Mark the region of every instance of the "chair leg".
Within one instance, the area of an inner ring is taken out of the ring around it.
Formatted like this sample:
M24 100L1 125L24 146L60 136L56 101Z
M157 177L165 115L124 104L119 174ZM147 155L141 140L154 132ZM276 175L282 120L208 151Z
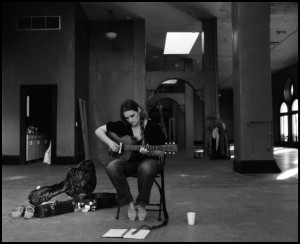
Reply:
M120 207L119 205L118 207L116 219L119 219Z
M161 193L160 208L159 216L159 220L161 220L160 215L161 217L161 211L163 208L165 212L166 211L166 207L165 196L164 185L162 184L161 190L160 194Z
M160 203L160 205L161 203L160 208L159 219L161 214L161 209L163 209L165 216L165 222L167 218L167 222L168 220L168 215L166 207L165 189L164 178L164 166L165 154L164 157L162 160L163 160L163 164L161 164L161 181L160 194L161 198ZM162 208L161 206L162 205Z
M161 212L162 208L161 205L162 207L161 201L159 207L159 212L158 221L161 221Z

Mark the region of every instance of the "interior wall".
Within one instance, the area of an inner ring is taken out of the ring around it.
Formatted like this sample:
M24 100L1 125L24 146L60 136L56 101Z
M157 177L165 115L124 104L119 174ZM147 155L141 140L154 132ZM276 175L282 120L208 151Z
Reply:
M294 87L294 97L298 97L298 63L297 63L287 68L272 75L272 90L273 112L273 124L274 144L276 145L280 144L280 123L279 112L281 104L284 100L284 95L283 90L284 92L285 79L289 76L291 77Z
M74 25L75 7L74 3L28 2L23 2L13 3L2 3L2 154L6 155L19 156L20 152L20 85L28 85L57 84L58 88L57 101L57 156L74 156L74 84L75 68L74 64L75 56ZM41 31L19 31L16 29L18 16L61 16L61 30Z
M134 88L142 85L137 83L145 84L144 73L145 75L145 66L142 66L136 62L135 58L140 54L141 56L145 55L145 46L140 45L138 51L133 44L139 42L138 38L144 44L144 35L135 35L134 31L143 32L145 28L145 23L136 26L133 21L126 21L124 22L114 22L114 31L117 32L117 38L113 40L109 40L105 36L109 26L107 22L90 22L89 31L90 29L90 42L89 61L90 65L89 76L89 98L90 102L89 109L90 148L92 157L101 161L107 161L107 146L100 141L95 135L95 130L100 126L110 121L115 121L120 119L119 114L119 109L122 102L126 99L133 99L140 103L144 96L138 98ZM145 89L139 92L144 93ZM140 76L140 79L135 78ZM140 105L145 107L145 104Z

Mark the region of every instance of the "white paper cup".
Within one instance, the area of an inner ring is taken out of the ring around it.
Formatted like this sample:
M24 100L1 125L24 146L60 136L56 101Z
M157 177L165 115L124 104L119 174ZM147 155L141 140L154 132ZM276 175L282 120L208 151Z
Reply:
M187 215L188 224L191 225L195 225L195 223L196 213L194 212L188 212Z

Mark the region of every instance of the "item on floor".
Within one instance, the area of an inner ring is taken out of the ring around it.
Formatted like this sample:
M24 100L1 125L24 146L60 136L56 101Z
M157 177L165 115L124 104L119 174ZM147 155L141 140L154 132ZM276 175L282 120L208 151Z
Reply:
M35 217L42 218L52 216L54 216L66 213L74 212L75 207L75 203L73 199L65 201L57 201L50 203L43 204L35 206L35 210L34 215Z
M198 149L194 150L194 152L193 157L196 158L203 158L203 150L202 149L196 150Z
M95 211L94 207L93 209L93 211L90 205L85 205L84 210L83 208L82 212Z
M96 172L94 164L91 160L84 160L78 164L76 168L72 168L68 170L67 176L65 180L59 183L49 186L45 186L35 190L31 191L28 197L29 202L34 205L38 205L44 202L48 201L55 196L64 193L66 193L68 196L76 198L79 194L83 193L85 194L89 194L93 192L96 186L97 180L96 176Z
M129 228L130 229L111 229L104 234L103 233L102 237L109 238L117 238L134 239L145 239L146 237L150 232L150 230L139 230L138 232L134 233L137 229L133 229Z
M188 224L191 225L195 225L195 223L196 213L194 212L188 212L187 215Z
M12 218L19 218L23 216L25 211L25 206L22 206L14 208L12 210Z
M115 193L102 192L100 193L93 193L79 196L77 204L78 204L78 208L87 208L86 205L90 206L90 211L94 211L98 209L116 207L117 205L117 194Z
M34 215L35 211L35 207L33 206L27 206L25 210L24 217L24 218L29 219L31 219Z

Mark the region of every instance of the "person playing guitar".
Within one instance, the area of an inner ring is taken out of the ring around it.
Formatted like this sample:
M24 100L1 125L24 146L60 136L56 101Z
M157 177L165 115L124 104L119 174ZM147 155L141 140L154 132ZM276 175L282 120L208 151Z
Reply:
M95 133L97 137L109 147L109 150L116 156L106 165L106 171L117 192L117 200L120 207L128 206L128 218L133 221L137 215L141 222L146 218L146 210L145 206L149 203L151 191L155 176L159 171L159 157L164 154L164 147L152 147L147 145L160 145L165 144L166 140L160 125L153 121L148 119L147 114L138 103L130 99L123 102L120 108L120 114L121 120L114 122L110 121L96 129ZM127 177L133 174L137 174L138 190L138 195L136 201L138 208L138 212L135 211L134 203L127 180ZM126 149L133 150L129 155L124 152ZM131 147L122 146L124 143L131 144Z

